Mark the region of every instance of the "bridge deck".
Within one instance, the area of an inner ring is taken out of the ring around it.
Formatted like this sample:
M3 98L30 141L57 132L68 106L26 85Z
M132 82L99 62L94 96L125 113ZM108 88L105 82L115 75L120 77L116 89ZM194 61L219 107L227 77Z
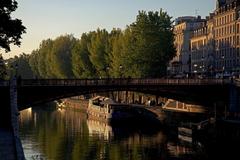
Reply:
M140 92L150 94L157 95L182 101L192 102L206 105L210 105L217 100L222 100L227 101L228 96L229 92L230 84L239 84L239 81L234 82L228 79L166 79L136 78L108 78L104 79L24 79L18 80L17 90L18 94L18 105L20 106L19 110L24 109L28 106L30 106L48 102L58 99L70 97L85 94L113 91L129 91ZM0 95L5 95L3 88L8 89L9 81L1 81L0 86L1 90ZM208 101L204 100L208 99Z
M42 79L30 80L24 79L26 80L21 80L20 85L21 86L90 86L111 85L222 85L229 84L232 82L228 79L150 79L130 78L109 78L105 79Z
M73 86L92 86L111 85L221 85L232 84L231 80L227 79L154 79L150 78L145 79L141 78L107 78L103 79L26 79L18 80L18 85L21 86ZM9 86L9 81L0 81L0 86ZM240 80L235 80L234 83L235 85L240 86Z

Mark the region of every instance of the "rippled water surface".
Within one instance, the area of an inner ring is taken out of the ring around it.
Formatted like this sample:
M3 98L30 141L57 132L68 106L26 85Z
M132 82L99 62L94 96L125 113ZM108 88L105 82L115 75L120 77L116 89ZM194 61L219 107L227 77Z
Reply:
M22 112L20 118L20 134L26 158L30 159L65 160L71 159L76 160L156 160L179 159L187 156L196 154L194 147L186 145L181 145L175 142L174 135L172 139L169 132L167 135L163 129L157 130L147 127L132 126L128 127L112 127L100 122L86 120L86 114L80 112L68 110L55 110L33 109L29 109ZM200 152L202 150L196 149Z

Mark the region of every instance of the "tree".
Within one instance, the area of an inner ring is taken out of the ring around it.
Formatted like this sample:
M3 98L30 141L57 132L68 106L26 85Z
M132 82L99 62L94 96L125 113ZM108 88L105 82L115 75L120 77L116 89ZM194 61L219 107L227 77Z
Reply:
M136 66L134 66L132 61L130 57L134 55L134 51L133 49L135 45L135 41L133 38L131 30L128 28L124 31L117 35L113 41L112 46L112 53L110 58L111 60L111 66L112 72L111 74L115 77L120 77L130 75L133 77L139 77L137 71L138 70L133 68ZM134 71L134 72L131 71L135 70ZM119 67L122 66L121 68Z
M0 80L5 80L7 75L7 71L5 63L3 58L1 54L0 55Z
M78 41L74 47L72 53L72 69L75 77L80 78L93 78L94 76L95 70L89 58L90 54L88 47L90 45L91 41L92 32L88 33L83 33L80 40L78 40Z
M126 50L122 52L126 55L122 56L127 58L125 62L127 66L128 71L125 71L126 76L145 77L161 77L166 73L166 69L168 62L175 56L174 37L172 24L171 17L165 12L161 10L158 12L151 12L140 11L136 18L136 22L132 23L126 30L124 36L123 49Z
M96 73L98 77L107 77L108 71L106 70L109 65L109 58L108 47L107 48L109 42L108 41L109 35L107 31L105 29L103 30L98 29L95 33L94 31L93 34L91 37L91 43L88 47L88 49L90 53L90 60L94 67L97 73Z
M160 10L160 12L149 12L147 13L143 11L138 14L136 22L131 25L132 30L137 42L136 44L137 46L135 51L137 59L142 65L142 76L158 77L164 74L168 61L172 59L175 54L175 50L173 42L174 42L174 35L172 31L172 26L171 17L168 16L167 13Z
M26 28L22 25L22 21L18 19L12 19L11 17L11 13L17 9L17 7L18 3L14 0L1 0L0 7L0 48L4 48L6 53L10 51L10 44L13 44L18 46L21 44L20 39L22 38L21 35L26 32L25 31Z
M51 53L51 61L52 71L55 75L56 78L73 78L72 65L72 53L71 53L74 46L75 46L76 40L73 36L74 35L65 35L56 38L53 43L52 49L50 55Z
M29 61L29 65L33 73L33 77L35 78L40 77L40 74L38 68L38 54L39 54L38 50L33 50L30 56L29 55L28 63Z
M15 76L20 77L24 79L32 79L33 77L33 73L29 64L29 59L30 55L28 55L24 53L18 56L16 56L13 58L8 59L8 65L11 66L13 66L9 68L7 69L12 70L14 69L12 67L16 66L18 66L15 71L17 75Z
M38 70L40 77L45 78L57 78L54 76L54 72L52 70L52 64L51 57L53 42L51 39L47 39L42 41L39 47L38 54Z

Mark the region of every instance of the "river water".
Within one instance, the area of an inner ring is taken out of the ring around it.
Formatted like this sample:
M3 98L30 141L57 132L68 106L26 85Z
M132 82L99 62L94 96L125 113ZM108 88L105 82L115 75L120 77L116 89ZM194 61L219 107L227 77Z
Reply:
M34 108L22 111L20 115L20 136L23 146L26 159L29 160L41 159L45 160L157 160L180 159L207 159L207 154L202 144L199 142L195 145L180 143L177 139L173 129L172 133L163 128L157 129L141 126L141 125L129 127L112 127L99 122L87 120L86 114L77 111Z

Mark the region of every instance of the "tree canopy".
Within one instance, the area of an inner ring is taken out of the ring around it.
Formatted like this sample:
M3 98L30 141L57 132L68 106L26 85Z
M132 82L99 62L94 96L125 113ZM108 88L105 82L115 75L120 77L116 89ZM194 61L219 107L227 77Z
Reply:
M131 24L123 33L115 42L113 48L113 54L112 60L115 71L115 73L119 72L118 65L122 64L124 68L124 76L141 77L159 77L163 76L166 72L166 68L169 61L173 58L175 54L174 39L174 35L172 29L172 24L171 17L164 11L160 10L159 12L151 12L140 11L136 18L136 21Z
M19 46L21 43L20 39L23 38L20 36L24 33L25 33L26 28L22 25L22 21L18 19L12 19L11 15L12 11L13 13L17 8L18 3L14 0L1 0L0 7L0 48L1 48L5 49L5 52L9 52L10 50L10 44L13 44Z
M28 58L29 65L31 68L35 76L42 78L80 78L121 77L125 77L142 78L146 77L150 78L161 77L166 74L166 68L170 60L174 57L175 53L173 28L171 18L166 12L161 10L159 11L151 12L139 11L135 21L129 25L124 30L118 29L114 29L109 32L104 29L99 29L87 33L83 33L79 39L74 38L72 35L64 35L60 36L55 39L48 39L42 41L38 49L34 50Z

